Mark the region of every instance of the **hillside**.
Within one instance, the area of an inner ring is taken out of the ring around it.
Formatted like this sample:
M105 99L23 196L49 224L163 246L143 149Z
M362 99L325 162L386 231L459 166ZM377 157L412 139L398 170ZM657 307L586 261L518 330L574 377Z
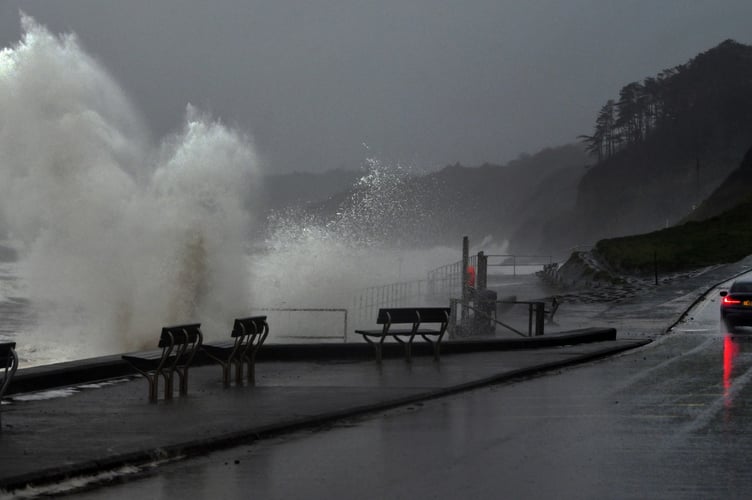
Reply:
M711 195L694 211L687 217L687 221L696 221L703 220L718 215L739 205L747 202L752 201L752 147L746 154L739 167L731 173Z
M634 275L686 271L714 265L735 262L752 254L752 201L749 188L752 180L752 148L750 148L740 166L718 190L693 215L697 216L705 210L716 212L712 217L696 218L666 229L636 235L600 240L589 253L574 253L570 259L571 263L578 264L584 261L592 262L591 269L603 269L602 278L608 281L621 274ZM737 201L728 201L723 198L724 194ZM740 199L746 200L741 203L736 202ZM578 266L584 270L588 267Z
M264 213L293 206L305 206L311 203L319 202L351 188L362 174L355 170L336 169L320 173L311 173L297 172L285 174L272 174L264 176L261 181L262 189L253 190L257 193L255 199L249 200L249 204L256 213Z
M356 219L382 239L418 246L455 245L462 235L468 235L472 241L492 240L498 243L513 237L523 240L523 236L531 241L539 241L540 222L531 227L531 219L545 220L546 216L564 206L574 207L574 187L583 173L587 155L579 144L544 149L535 155L526 155L504 165L487 164L477 167L467 167L456 164L424 176L390 179L388 173L374 182L364 182L323 202L309 206L309 212L314 213L322 223L335 219L340 213Z
M571 245L588 244L603 238L646 232L675 224L682 220L716 190L737 165L752 142L752 55L752 47L729 40L681 65L639 82L630 83L622 89L618 100L609 100L597 115L594 135L583 137L587 147L599 160L586 174L579 185L576 207L564 223L571 229L560 243Z
M655 264L661 272L683 271L718 264L734 262L752 254L752 202L748 202L711 218L701 221L692 221L676 226L651 233L598 241L594 252L614 269L631 274L643 274L652 272Z

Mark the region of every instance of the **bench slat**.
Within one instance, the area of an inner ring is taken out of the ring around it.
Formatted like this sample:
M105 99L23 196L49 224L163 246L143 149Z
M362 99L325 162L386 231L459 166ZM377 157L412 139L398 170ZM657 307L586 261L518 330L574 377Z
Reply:
M231 336L234 337L245 335L252 333L260 334L263 333L264 329L268 327L267 320L267 316L256 316L252 317L240 318L235 319L233 329Z
M162 330L158 347L169 347L172 342L175 345L179 345L187 343L194 343L200 335L200 324L189 324L187 325L180 325L165 327Z
M437 307L424 307L422 308L386 308L380 309L377 319L377 324L385 324L389 322L393 323L412 323L418 320L418 315L421 323L441 323L446 322L450 313L450 308Z
M8 342L4 343L0 343L0 358L4 358L10 356L11 356L11 352L15 350L16 344L15 342Z

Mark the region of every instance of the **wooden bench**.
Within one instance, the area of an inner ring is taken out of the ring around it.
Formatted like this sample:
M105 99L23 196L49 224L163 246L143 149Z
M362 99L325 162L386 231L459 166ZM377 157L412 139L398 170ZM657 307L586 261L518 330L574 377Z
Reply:
M435 360L439 361L440 353L440 344L446 331L450 316L450 308L438 307L424 307L420 308L384 308L379 310L377 323L384 326L379 330L355 330L358 334L363 335L364 339L374 347L377 361L381 363L382 355L382 345L387 337L391 337L403 345L405 349L406 360L411 362L411 349L414 338L419 335L432 345ZM423 328L424 324L439 324L438 328ZM393 328L393 325L404 325L409 323L411 328Z
M191 363L196 352L202 343L203 337L200 328L200 324L187 324L167 327L162 328L158 346L162 351L153 351L123 355L122 359L129 363L132 367L146 378L149 384L149 402L155 402L158 397L159 377L163 378L165 382L165 399L171 399L173 391L173 377L176 372L179 377L179 394L187 395L188 371Z
M0 379L0 401L2 398L9 386L12 378L18 367L18 357L15 351L15 342L9 342L7 343L0 343L0 374L3 376ZM1 417L2 413L0 410L0 432L2 429L2 424Z
M201 345L204 352L221 365L223 374L223 384L229 387L231 366L235 365L235 376L236 384L241 384L243 379L243 366L247 364L248 368L248 380L250 384L255 384L255 360L256 354L268 335L269 327L265 316L235 319L233 329L231 333L231 340L221 342Z

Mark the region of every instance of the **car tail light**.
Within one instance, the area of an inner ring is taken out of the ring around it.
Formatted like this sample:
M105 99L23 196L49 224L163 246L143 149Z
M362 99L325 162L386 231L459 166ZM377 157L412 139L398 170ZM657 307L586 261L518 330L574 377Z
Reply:
M741 301L732 297L727 295L728 296L724 296L722 300L722 304L727 305L736 305L741 304Z

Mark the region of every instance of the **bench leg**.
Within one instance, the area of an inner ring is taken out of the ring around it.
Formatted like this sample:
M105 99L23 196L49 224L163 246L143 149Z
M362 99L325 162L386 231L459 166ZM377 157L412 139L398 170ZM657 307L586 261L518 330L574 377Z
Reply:
M229 362L227 363L221 363L222 370L222 374L223 386L225 387L229 387L230 383L230 379L231 363Z
M242 385L244 376L244 365L245 361L242 357L234 360L235 368L235 381L236 385Z
M158 392L159 378L162 373L160 370L153 371L146 370L142 370L138 368L134 367L134 369L140 373L146 380L148 384L148 399L149 403L153 403L157 402L158 398Z
M434 361L440 361L440 348L442 337L443 339L443 333L435 340L431 340L428 336L422 335L423 339L432 345L433 351Z
M440 343L441 342L437 341L432 343L433 346L434 356L435 361L440 361Z
M369 337L364 335L364 339L370 344L374 347L375 355L376 362L380 364L382 361L382 345L384 340L383 336L380 341L376 342L372 341Z
M164 400L168 400L172 399L173 395L173 375L172 371L163 372L165 371L161 372L165 382L165 393Z
M248 381L250 385L255 385L256 380L255 373L255 360L260 344L255 346L252 351L248 354L247 358L248 364Z
M412 337L407 340L402 340L399 336L393 335L394 339L398 342L404 345L405 353L405 358L406 362L411 363L411 352L412 342L413 338Z
M10 356L9 361L4 364L2 383L0 383L0 405L1 405L3 397L9 386L18 366L18 358L12 346L10 349ZM0 407L0 433L2 430L2 410Z
M180 377L180 395L185 397L188 393L188 367L186 366L183 370L178 372L178 376Z
M155 373L153 377L148 377L147 375L147 380L149 384L149 402L156 402L158 398L158 388L159 374Z
M375 356L377 363L381 364L382 362L382 343L380 342L378 343L374 343L373 345L375 349Z
M177 369L174 371L178 373L179 381L179 395L183 396L187 395L188 389L188 367L186 366L181 369Z

